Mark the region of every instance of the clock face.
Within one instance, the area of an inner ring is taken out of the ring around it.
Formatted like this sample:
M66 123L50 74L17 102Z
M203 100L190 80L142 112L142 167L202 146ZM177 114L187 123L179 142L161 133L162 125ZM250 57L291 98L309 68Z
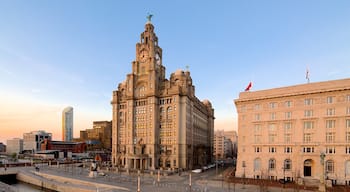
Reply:
M158 53L157 52L155 56L156 62L159 66L160 64L160 57Z
M145 50L143 50L140 55L140 61L145 62L147 60L148 56L148 52Z

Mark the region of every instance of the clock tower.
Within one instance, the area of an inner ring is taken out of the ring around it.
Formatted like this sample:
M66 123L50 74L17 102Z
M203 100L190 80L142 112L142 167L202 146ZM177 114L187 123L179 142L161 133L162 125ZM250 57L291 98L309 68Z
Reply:
M158 44L158 38L155 33L153 24L151 22L151 15L149 15L148 20L145 25L145 29L140 36L140 40L136 45L136 55L134 61L132 61L132 72L127 75L125 81L119 83L117 90L113 91L113 95L111 103L113 108L112 133L112 163L116 166L127 169L142 170L146 169L153 170L161 168L167 169L172 168L191 169L196 166L203 166L211 162L213 130L214 130L214 111L209 100L200 101L195 95L195 90L189 71L178 70L170 75L170 79L165 79L165 68L162 63L162 50Z
M135 84L141 84L143 82L149 81L145 87L151 95L158 95L156 91L160 84L165 78L165 68L162 64L162 50L158 44L158 38L154 31L154 27L151 21L150 17L148 17L148 21L145 25L145 31L141 33L140 37L140 41L136 45L136 57L132 64L132 74L135 75Z

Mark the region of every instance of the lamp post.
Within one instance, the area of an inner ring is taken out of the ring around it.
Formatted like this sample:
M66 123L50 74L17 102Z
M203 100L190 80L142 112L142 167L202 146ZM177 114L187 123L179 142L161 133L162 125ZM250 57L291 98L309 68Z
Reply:
M189 191L191 192L192 182L191 173L190 171L189 178Z
M246 165L244 160L242 163L243 171L244 169L243 176L243 185L242 189L245 189L245 169Z
M322 170L322 171L320 179L319 191L323 192L326 191L325 180L325 171L324 160L326 156L324 152L321 152L320 157L320 162Z

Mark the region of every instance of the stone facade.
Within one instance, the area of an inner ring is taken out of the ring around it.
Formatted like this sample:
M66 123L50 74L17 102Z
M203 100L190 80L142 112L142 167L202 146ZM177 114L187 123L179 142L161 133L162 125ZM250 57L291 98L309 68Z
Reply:
M259 91L251 91L241 92L238 99L234 100L238 114L238 156L236 176L240 177L255 178L262 178L279 179L285 177L290 180L301 179L315 179L323 181L324 178L331 180L335 183L340 184L349 184L350 178L350 79L344 79L330 81L305 84Z
M112 121L94 121L93 124L93 128L91 129L81 130L80 132L80 136L79 141L83 141L87 143L88 147L88 150L93 150L102 149L106 150L111 151L112 147Z
M141 33L140 42L136 44L136 57L132 64L132 73L128 74L125 81L119 84L118 89L113 92L113 97L111 103L113 107L112 136L112 162L115 166L122 167L129 169L142 169L175 168L191 169L197 167L210 163L212 161L214 126L214 110L211 104L208 100L201 102L195 95L195 89L189 71L178 70L170 75L170 80L165 78L165 68L162 63L162 50L158 45L158 39L154 31L154 27L149 20L145 26L145 31Z

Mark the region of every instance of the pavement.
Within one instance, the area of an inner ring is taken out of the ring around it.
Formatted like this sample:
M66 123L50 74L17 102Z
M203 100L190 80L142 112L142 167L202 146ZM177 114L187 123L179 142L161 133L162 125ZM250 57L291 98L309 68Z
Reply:
M67 180L66 184L82 185L82 188L87 189L92 192L100 191L108 192L133 191L156 192L233 192L258 192L262 191L275 192L292 192L296 191L305 192L310 192L310 190L299 190L287 188L270 187L264 188L268 190L263 190L260 186L254 185L228 183L224 181L214 179L209 176L193 175L190 186L188 173L184 173L180 176L176 174L168 176L161 176L159 183L156 175L142 174L138 175L134 173L129 173L131 174L104 171L104 176L99 175L95 178L88 177L89 173L88 168L81 168L68 165L68 166L61 165L59 168L56 166L46 166L40 167L40 173L61 177ZM27 167L25 170L29 173L35 174L34 167ZM54 177L47 176L52 180ZM22 172L25 169L21 169Z

